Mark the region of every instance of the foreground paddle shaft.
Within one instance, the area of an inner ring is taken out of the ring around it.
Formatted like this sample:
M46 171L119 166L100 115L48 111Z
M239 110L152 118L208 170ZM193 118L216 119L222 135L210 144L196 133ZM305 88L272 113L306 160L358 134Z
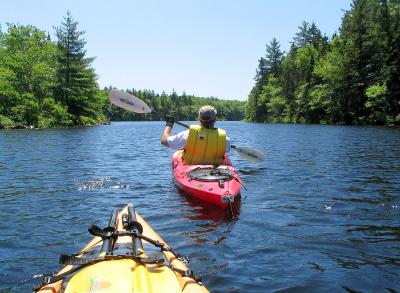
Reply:
M104 239L100 252L100 255L103 256L107 253L112 253L113 243L115 239L116 238L106 238L108 239ZM114 232L116 229L115 224L116 226L116 220L118 216L118 210L116 209L114 209L109 220L109 222L107 226L104 230L108 232Z
M128 223L129 230L132 230L138 234L142 234L142 231L139 231L139 229L137 225L138 224L135 211L132 205L129 205L128 208L129 225ZM140 255L144 253L143 245L141 239L133 236L132 239L133 251L136 256Z

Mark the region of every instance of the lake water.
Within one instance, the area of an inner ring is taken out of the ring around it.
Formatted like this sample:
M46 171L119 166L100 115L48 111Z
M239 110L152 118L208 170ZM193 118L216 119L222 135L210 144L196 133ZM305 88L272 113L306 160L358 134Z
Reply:
M0 291L30 292L41 274L60 270L58 259L60 253L78 252L91 237L86 230L91 223L105 225L113 208L132 202L137 210L175 251L190 258L190 266L212 292L400 292L400 129L390 128L305 125L258 124L238 122L219 122L218 126L227 130L232 142L238 146L247 145L266 152L267 160L259 165L248 162L232 152L231 158L247 189L242 191L242 198L236 220L230 220L218 209L210 208L178 192L173 182L170 164L171 150L161 146L159 140L164 124L160 122L116 122L111 125L73 129L0 131ZM174 132L181 130L180 126L174 126Z

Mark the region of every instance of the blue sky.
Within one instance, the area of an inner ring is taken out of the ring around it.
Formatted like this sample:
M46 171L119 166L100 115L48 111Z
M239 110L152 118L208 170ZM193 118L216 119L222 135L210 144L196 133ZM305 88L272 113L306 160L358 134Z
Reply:
M351 0L240 0L219 0L120 1L97 1L81 0L57 1L1 0L0 11L0 22L4 31L8 22L35 26L50 33L55 40L53 26L59 26L68 9L79 23L78 29L85 31L87 57L96 57L93 65L99 77L98 82L101 87L112 85L120 89L152 89L159 93L163 91L170 94L174 88L179 95L183 92L200 96L212 96L224 99L234 99L245 100L254 83L254 77L259 58L265 54L265 46L274 36L280 42L282 50L287 51L294 36L303 20L310 22L314 21L323 33L330 37L339 28L344 11L349 9Z

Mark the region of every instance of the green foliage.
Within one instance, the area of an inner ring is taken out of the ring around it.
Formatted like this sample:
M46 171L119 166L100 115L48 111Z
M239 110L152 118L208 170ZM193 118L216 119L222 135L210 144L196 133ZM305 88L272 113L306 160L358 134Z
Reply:
M5 128L15 125L15 122L9 118L0 114L0 128Z
M328 85L333 86L341 84L343 80L343 74L344 70L343 57L341 47L342 49L341 39L337 36L332 38L329 44L329 48L327 52L319 60L314 67L314 74L321 79L325 83L330 84Z
M1 33L0 38L0 96L1 100L0 107L0 114L9 118L16 124L38 126L38 115L42 101L47 97L51 97L55 79L56 47L48 40L44 32L32 26L25 26L9 24L7 33Z
M256 87L254 86L248 96L248 99L246 105L246 120L251 121L257 121L256 113L257 105L257 100Z
M278 80L273 74L269 78L268 83L264 86L258 102L259 104L258 106L265 109L266 115L266 121L277 122L282 122L281 117L286 109L286 102L283 96L283 92Z
M96 123L96 119L95 121L93 118L81 115L80 117L79 115L79 125L84 125L84 126L88 125L92 125Z
M398 114L395 118L394 123L397 123L395 124L400 125L400 114Z
M314 23L303 22L294 38L290 51L283 57L279 73L271 72L266 64L270 64L267 57L261 58L257 72L255 85L249 95L246 107L246 119L251 121L313 123L380 124L397 122L400 111L400 0L353 0L350 11L346 11L343 17L339 35L334 35L330 40L322 34ZM267 47L267 56L270 52Z
M387 101L387 88L385 84L383 85L376 84L367 88L366 92L367 100L365 103L366 113L366 118L370 121L375 124L382 124L386 122L388 109L389 109L389 105Z
M73 121L72 123L71 117L66 108L62 106L60 102L56 102L53 98L45 98L41 106L41 111L39 115L38 122L38 128L66 127L73 126Z

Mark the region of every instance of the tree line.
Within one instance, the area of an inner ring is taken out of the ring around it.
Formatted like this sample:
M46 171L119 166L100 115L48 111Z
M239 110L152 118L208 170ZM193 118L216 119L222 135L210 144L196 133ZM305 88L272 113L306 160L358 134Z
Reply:
M400 0L353 0L350 9L344 13L339 31L330 38L322 34L316 24L303 22L293 39L288 53L281 51L279 42L274 37L266 47L266 55L260 59L256 73L254 86L249 94L246 109L246 119L250 121L263 122L307 123L350 124L354 125L375 124L400 124Z
M106 105L105 112L107 116L113 121L126 120L163 120L166 115L172 115L178 120L196 120L197 118L199 107L206 105L213 105L217 110L219 120L229 120L233 121L242 120L245 118L245 101L229 100L223 100L212 97L199 97L192 95L187 95L184 91L180 96L173 90L171 94L167 94L163 91L160 95L151 90L138 90L132 89L125 91L132 94L144 101L152 110L152 112L148 114L134 114L111 105L110 104ZM103 89L103 94L106 95L112 87Z
M135 115L112 106L108 101L108 91L112 88L99 89L96 72L92 66L94 59L86 56L84 31L78 30L78 22L73 19L69 10L60 25L54 28L57 41L52 41L49 33L30 25L8 24L4 32L0 23L0 128L29 127L41 128L58 127L68 127L101 123L113 120L159 120L164 118L154 114L146 115ZM145 101L156 112L164 114L174 114L178 119L193 120L196 112L200 106L208 103L217 107L220 119L237 120L244 119L245 107L245 102L220 100L215 98L202 98L184 94L179 95L174 91L170 94L157 94L149 90L129 90Z

